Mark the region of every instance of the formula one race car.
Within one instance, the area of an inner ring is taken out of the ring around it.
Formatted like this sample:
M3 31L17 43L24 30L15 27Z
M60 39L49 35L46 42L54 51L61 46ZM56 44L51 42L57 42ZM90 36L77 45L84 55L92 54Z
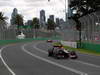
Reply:
M52 40L47 40L48 43L52 43L54 41Z
M69 58L69 53L68 52L64 52L63 48L62 48L58 46L54 46L54 47L48 50L48 56L51 56L58 59L61 58Z
M51 56L58 59L61 58L67 58L76 59L78 57L75 51L69 51L64 49L63 46L52 46L54 47L48 50L48 56Z

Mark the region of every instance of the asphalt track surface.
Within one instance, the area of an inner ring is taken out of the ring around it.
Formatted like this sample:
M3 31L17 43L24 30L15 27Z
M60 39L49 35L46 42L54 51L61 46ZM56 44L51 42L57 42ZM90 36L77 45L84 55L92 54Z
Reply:
M63 59L59 60L49 57L48 56L47 50L52 47L50 43L46 43L45 41L32 41L34 42L26 43L10 44L10 45L2 47L1 46L0 55L0 75L100 75L100 56L96 56L90 55L85 54L77 53L79 57L79 58L75 60L69 59Z

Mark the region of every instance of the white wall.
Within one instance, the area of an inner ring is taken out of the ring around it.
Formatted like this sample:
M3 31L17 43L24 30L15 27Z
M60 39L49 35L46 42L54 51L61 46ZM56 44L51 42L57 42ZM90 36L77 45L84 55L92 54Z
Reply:
M77 42L73 42L65 41L61 41L61 45L62 44L65 46L69 46L75 48L77 48Z

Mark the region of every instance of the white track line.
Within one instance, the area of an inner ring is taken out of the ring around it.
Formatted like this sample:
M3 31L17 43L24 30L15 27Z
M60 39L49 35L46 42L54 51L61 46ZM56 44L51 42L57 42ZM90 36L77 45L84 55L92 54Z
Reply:
M99 65L91 64L93 63L82 62L84 61L74 60L75 61L71 60L73 62L75 62L87 65L92 67L99 68L100 68L100 66ZM34 47L35 49L43 53L48 54L48 52L41 49L37 48L37 45L40 43L37 43Z
M72 72L76 73L80 75L87 75L89 74L79 71L78 71L75 69L70 68L65 66L52 61L39 56L34 54L30 52L25 49L25 45L26 46L29 44L24 44L22 47L23 51L32 56L40 60L44 61L53 65L57 66L66 70L68 70Z
M1 48L0 51L0 57L4 65L12 75L16 75L11 68L7 65L2 56L2 51L9 46L5 46Z

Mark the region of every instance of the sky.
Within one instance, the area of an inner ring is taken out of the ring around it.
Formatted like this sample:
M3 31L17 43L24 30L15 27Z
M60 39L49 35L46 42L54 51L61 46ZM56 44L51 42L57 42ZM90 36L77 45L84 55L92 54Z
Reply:
M8 21L10 20L11 16L12 13L14 8L17 8L18 9L18 13L23 15L24 17L25 22L26 20L30 20L34 17L38 17L39 19L40 14L40 10L43 10L41 9L45 10L46 15L47 17L52 14L56 15L54 16L56 17L63 18L64 20L65 16L65 0L50 0L48 3L48 0L0 0L0 11L2 11L6 17L7 16L9 18ZM68 6L68 2L66 2L66 6Z

